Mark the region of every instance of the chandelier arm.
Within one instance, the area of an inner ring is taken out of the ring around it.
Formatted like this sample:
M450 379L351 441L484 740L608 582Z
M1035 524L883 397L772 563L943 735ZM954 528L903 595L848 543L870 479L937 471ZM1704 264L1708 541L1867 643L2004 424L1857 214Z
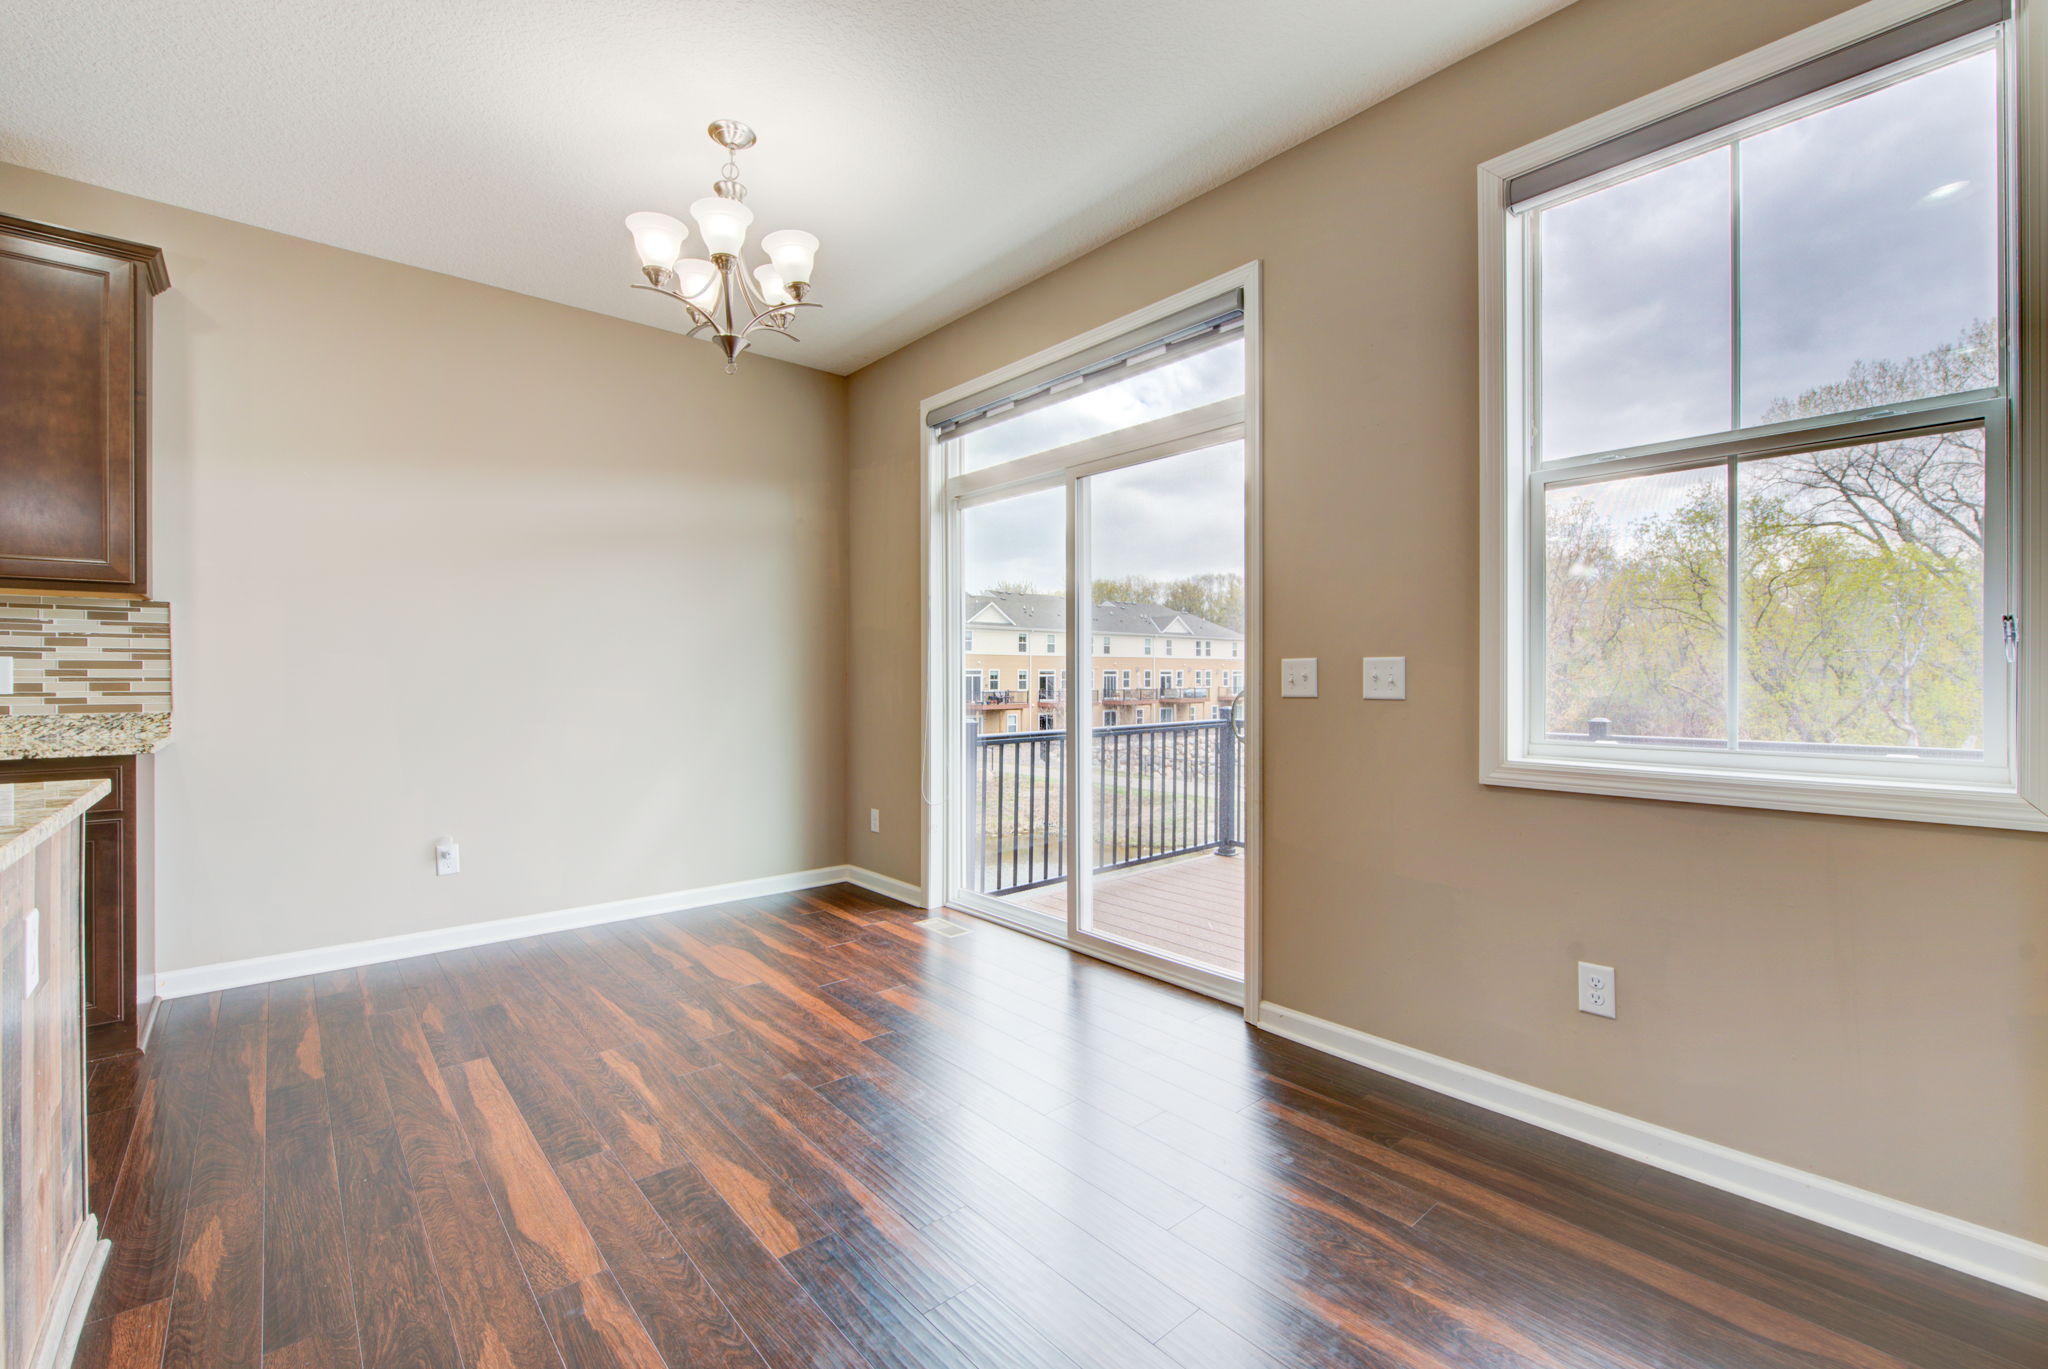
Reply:
M803 307L820 308L824 306L811 302L794 302L790 304L772 306L756 316L740 334L744 336L758 328L766 327L780 332L784 324L775 322L776 316L786 316L792 313L794 309Z
M658 293L679 303L684 307L694 321L694 326L686 336L693 336L707 328L715 330L716 326L715 321L688 298L673 289L646 284L639 284L631 288Z

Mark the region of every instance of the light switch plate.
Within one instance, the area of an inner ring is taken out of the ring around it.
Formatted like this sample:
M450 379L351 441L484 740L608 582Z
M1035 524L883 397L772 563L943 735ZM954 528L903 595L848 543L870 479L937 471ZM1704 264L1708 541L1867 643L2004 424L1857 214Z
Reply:
M1317 658L1282 658L1282 673L1281 696L1287 698L1313 698L1318 696L1317 671Z
M1384 658L1363 658L1363 698L1377 700L1405 700L1405 657L1388 657Z

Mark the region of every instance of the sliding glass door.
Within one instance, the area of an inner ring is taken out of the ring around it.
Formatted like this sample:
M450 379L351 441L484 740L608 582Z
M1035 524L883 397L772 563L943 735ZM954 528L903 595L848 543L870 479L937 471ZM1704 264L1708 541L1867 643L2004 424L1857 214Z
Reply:
M1245 795L1241 745L1230 716L1244 664L1244 454L1241 440L1082 477L1077 491L1095 622L1086 639L1097 672L1113 661L1138 660L1132 686L1119 692L1091 722L1087 751L1094 861L1077 931L1235 979L1243 974Z
M1053 487L961 507L956 518L964 620L959 639L963 668L963 814L960 876L969 890L1028 912L1059 911L1065 898L1067 853L1065 700L1055 682L1067 670L1067 494Z
M1232 294L1078 359L1074 368L1042 367L1027 383L935 418L946 463L948 678L958 706L947 709L949 901L1225 997L1239 997L1244 970L1244 849L1249 838L1243 711L1247 670L1245 366L1241 305Z

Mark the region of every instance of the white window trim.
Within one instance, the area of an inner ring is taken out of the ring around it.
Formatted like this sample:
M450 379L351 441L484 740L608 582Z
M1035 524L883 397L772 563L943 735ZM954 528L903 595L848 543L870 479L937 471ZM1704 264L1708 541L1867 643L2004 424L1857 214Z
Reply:
M2010 448L2018 488L2012 504L2013 604L2022 629L2010 708L2013 785L1945 783L1634 762L1534 754L1524 720L1526 486L1515 436L1522 428L1510 379L1519 341L1510 336L1522 281L1510 249L1507 185L1510 178L1942 7L1951 0L1875 0L1741 57L1484 164L1478 170L1482 536L1480 780L1483 784L1745 807L2029 830L2048 830L2048 591L2048 423L2024 423L2023 397L2048 393L2048 316L2038 309L2020 311L2020 362L2013 377L2014 416ZM2048 23L2034 9L2048 0L2016 0L2006 97L2017 102L2014 180L2018 280L2007 283L2008 303L2048 299L2048 98L2021 99L2020 93L2048 88Z

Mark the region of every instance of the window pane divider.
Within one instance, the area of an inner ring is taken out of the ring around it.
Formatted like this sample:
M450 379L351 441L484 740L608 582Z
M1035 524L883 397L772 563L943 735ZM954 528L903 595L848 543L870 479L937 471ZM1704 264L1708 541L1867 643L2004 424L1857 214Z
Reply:
M1790 430L1771 430L1625 453L1528 464L1528 475L1536 489L1602 481L1624 475L1710 466L1725 461L1798 453L1921 436L1991 424L2004 416L2008 400L1996 391L1982 391L1988 397L1949 402L1917 411L1798 427Z

